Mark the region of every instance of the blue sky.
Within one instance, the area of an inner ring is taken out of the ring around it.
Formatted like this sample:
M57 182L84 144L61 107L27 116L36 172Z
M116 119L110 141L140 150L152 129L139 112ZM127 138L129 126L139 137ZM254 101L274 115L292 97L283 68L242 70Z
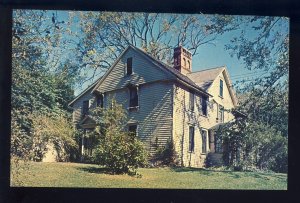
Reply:
M243 79L250 80L263 74L266 74L266 72L259 70L254 70L250 71L245 68L241 60L238 60L235 56L231 57L229 51L225 49L225 45L230 43L230 39L239 34L240 30L228 32L220 36L213 42L215 44L205 44L200 47L197 55L193 56L192 67L192 71L198 71L206 69L211 68L222 66L226 66L229 72L231 79L233 83L237 80ZM49 16L52 16L52 13L57 13L59 19L62 20L67 19L68 11L49 11ZM244 27L244 29L248 36L255 36L255 32L251 29ZM86 87L92 83L92 80L90 83L86 83L83 87L75 90L75 95L77 95ZM289 26L289 22L287 19L284 24L285 28ZM282 29L280 28L273 28L276 29Z

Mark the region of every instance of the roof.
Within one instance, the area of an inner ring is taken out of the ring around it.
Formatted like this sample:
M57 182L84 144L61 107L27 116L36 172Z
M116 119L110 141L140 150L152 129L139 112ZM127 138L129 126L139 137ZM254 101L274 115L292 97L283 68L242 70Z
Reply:
M142 54L146 57L150 59L152 61L157 65L173 75L180 80L186 83L196 89L201 91L202 92L207 94L209 95L211 94L207 93L205 89L199 86L192 80L188 77L184 75L174 68L156 59L147 53L140 49L136 47L132 46L129 46L132 48Z
M70 102L68 105L71 106L73 105L75 101L76 101L87 92L92 89L92 88L96 86L96 84L100 81L102 77L98 78L97 80L84 90Z
M223 65L222 67L218 67L204 70L195 72L193 72L186 75L192 80L199 86L205 90L207 91L208 89L216 78L225 68Z

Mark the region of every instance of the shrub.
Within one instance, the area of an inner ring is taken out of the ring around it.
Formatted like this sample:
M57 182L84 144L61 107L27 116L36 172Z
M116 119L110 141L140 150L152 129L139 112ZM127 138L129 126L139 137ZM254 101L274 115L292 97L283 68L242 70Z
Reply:
M175 166L179 164L178 161L178 157L174 147L174 145L171 139L170 138L167 142L166 146L162 147L158 147L153 160L156 164L161 165L171 166Z
M121 105L117 104L113 99L114 107L108 109L96 108L93 113L97 124L97 126L94 131L95 136L93 137L98 137L99 141L99 144L96 148L93 155L95 163L107 167L107 170L114 174L120 174L124 173L131 174L136 174L137 168L147 165L147 154L145 150L141 141L133 134L129 133L124 130L126 115Z
M33 155L32 159L35 161L42 161L43 158L48 149L48 144L52 142L57 153L57 157L58 161L69 161L72 153L77 150L78 150L78 146L75 140L75 130L72 125L66 117L62 116L52 116L46 115L32 114L32 127L33 149Z

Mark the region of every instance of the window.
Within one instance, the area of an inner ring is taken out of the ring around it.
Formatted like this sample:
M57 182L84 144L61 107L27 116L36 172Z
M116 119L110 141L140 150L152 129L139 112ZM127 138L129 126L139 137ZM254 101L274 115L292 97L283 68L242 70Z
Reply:
M194 152L194 128L195 127L191 126L189 128L189 152Z
M201 109L202 115L208 116L207 115L207 97L203 97L205 96L201 97Z
M183 64L185 68L186 66L186 59L184 57L183 60L184 64Z
M138 94L137 87L132 86L129 88L130 94L130 98L129 107L137 107L138 105Z
M131 75L133 71L132 70L132 57L128 58L127 59L127 75Z
M129 125L128 128L129 133L135 136L137 135L137 125L135 124L133 125Z
M84 102L83 100L82 112L83 116L88 114L89 108L89 100L85 100Z
M223 80L220 79L220 83L219 96L223 97Z
M221 105L219 105L218 112L218 122L223 123L224 121L224 107Z
M206 130L202 130L201 132L202 138L202 153L207 153L207 131Z
M190 92L190 96L189 105L191 111L194 111L194 97L195 97L194 93Z
M96 103L97 107L99 107L103 108L103 95L101 94L99 95L97 95L96 98Z
M191 69L190 65L190 61L188 59L188 69Z
M221 153L223 151L222 148L222 142L221 137L217 134L215 134L215 152L217 153Z

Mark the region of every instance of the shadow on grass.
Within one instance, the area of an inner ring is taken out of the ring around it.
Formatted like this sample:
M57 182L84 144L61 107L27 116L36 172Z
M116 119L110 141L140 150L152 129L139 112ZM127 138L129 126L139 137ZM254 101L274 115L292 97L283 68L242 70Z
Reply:
M92 167L77 167L77 169L82 171L90 173L103 174L112 174L111 171L110 172L107 168L99 167L94 167L90 166Z

